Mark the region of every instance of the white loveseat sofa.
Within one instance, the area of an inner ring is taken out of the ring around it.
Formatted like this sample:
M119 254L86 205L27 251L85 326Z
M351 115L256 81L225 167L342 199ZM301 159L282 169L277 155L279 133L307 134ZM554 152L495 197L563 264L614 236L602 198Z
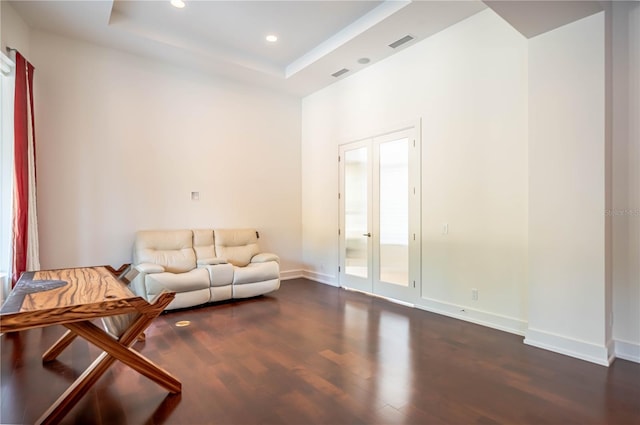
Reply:
M130 284L135 293L149 300L164 289L176 292L176 297L166 309L170 310L234 298L247 298L277 290L280 285L278 256L270 253L259 253L258 234L255 229L200 229L196 230L158 230L137 232L134 245L132 266L139 272Z

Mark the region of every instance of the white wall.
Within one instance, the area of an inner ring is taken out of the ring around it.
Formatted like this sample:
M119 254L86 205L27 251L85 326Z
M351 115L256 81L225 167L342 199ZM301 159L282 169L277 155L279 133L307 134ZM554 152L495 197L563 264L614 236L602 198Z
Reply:
M254 227L261 231L261 247L281 255L283 272L298 269L301 249L300 192L300 100L294 98L234 83L125 53L35 30L31 35L32 61L36 68L35 86L41 262L43 268L104 264L118 265L130 261L134 232L140 229L227 227ZM200 201L190 201L191 191L200 191Z
M640 3L613 2L613 164L613 207L611 213L613 224L613 310L614 314L613 335L616 342L616 356L640 362L640 118L640 47Z
M337 285L338 249L338 145L394 128L396 124L422 118L422 297L416 302L424 308L455 316L463 306L469 319L522 333L526 316L527 186L527 44L524 38L490 10L486 10L431 37L373 66L305 98L302 111L303 227L303 260L310 276ZM479 301L471 302L471 287L479 289ZM440 235L442 223L449 223L449 236Z
M6 47L10 47L19 50L25 57L29 58L30 37L29 28L22 18L18 14L8 1L0 1L0 46L2 51L6 53Z
M605 61L604 16L603 12L533 38L529 42L529 325L526 342L602 363L607 363L605 279Z

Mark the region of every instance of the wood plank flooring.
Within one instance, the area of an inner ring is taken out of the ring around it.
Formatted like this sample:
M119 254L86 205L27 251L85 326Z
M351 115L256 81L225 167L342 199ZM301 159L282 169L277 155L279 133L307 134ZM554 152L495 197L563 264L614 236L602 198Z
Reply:
M640 424L640 364L619 360L607 368L524 345L521 337L301 279L284 281L280 290L267 296L163 314L148 328L146 341L136 343L135 348L181 380L184 391L176 396L117 362L61 422L70 424L499 424ZM52 364L42 365L41 355L65 331L61 326L2 335L1 340L1 389L0 424L33 423L100 352L79 338ZM190 320L189 327L175 327L177 321Z

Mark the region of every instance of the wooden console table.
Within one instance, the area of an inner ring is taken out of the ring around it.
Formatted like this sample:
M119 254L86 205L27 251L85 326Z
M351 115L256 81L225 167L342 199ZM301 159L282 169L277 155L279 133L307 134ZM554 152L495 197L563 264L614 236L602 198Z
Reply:
M119 360L173 393L181 392L180 381L130 347L160 313L165 309L175 296L174 292L162 292L150 303L133 293L104 267L89 267L24 273L0 310L0 332L12 332L55 325L64 325L68 330L43 356L43 362L53 361L78 335L104 351L39 419L37 423L57 423L64 417L115 361ZM111 334L94 325L90 320L103 317Z

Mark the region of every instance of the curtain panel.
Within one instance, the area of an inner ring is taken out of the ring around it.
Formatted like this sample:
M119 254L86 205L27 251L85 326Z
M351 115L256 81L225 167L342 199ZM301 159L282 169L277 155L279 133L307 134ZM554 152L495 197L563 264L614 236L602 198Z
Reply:
M33 83L34 67L20 53L16 52L16 65L14 111L14 166L13 221L12 225L13 237L12 284L14 285L24 271L40 270L39 257L38 232L36 200L36 185L35 136L34 131L35 123L33 101Z

